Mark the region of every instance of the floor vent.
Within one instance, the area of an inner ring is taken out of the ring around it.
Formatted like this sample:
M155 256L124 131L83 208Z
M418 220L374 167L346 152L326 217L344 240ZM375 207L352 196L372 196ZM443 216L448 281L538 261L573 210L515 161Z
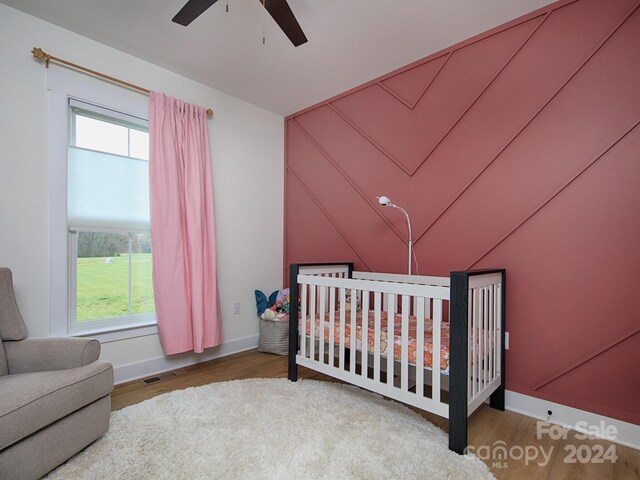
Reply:
M150 377L142 380L142 381L145 385L149 385L155 383L172 378L176 377L176 374L173 372L170 372L156 376Z

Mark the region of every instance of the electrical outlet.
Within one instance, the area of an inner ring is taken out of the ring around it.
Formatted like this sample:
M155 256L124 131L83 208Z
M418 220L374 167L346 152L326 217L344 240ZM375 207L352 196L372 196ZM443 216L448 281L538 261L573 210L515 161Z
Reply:
M233 314L235 315L239 315L240 313L240 303L234 303L233 306Z
M505 332L505 350L509 350L509 332Z

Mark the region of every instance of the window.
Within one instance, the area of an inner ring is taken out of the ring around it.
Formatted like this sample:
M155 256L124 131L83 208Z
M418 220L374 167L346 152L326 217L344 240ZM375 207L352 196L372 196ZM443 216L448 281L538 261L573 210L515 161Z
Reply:
M155 323L153 291L151 278L152 258L150 234L148 164L149 154L148 121L140 118L70 98L68 102L67 191L68 264L68 334L79 334L89 332L110 331Z

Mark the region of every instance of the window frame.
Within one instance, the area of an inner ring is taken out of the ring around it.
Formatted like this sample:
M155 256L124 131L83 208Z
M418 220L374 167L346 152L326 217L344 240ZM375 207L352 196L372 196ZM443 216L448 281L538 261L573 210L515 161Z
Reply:
M158 334L155 314L136 314L124 317L130 320L121 324L106 325L101 321L88 325L82 329L73 328L70 324L71 318L70 292L75 283L75 269L70 268L70 260L75 257L71 247L72 232L70 234L67 218L67 147L69 143L70 113L70 98L93 105L111 112L120 112L137 118L148 119L149 98L144 95L118 87L80 73L61 68L49 68L47 72L47 88L50 93L50 216L50 332L51 336L92 336L104 343L142 336Z

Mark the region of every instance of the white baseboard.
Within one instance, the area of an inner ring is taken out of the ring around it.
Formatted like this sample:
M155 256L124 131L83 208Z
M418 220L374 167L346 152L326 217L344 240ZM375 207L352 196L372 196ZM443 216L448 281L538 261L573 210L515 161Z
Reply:
M255 348L257 348L259 336L254 335L223 343L217 347L208 349L199 355L193 352L169 356L164 356L151 359L140 362L123 365L114 368L114 381L116 385L130 381L173 370L195 364L230 355Z
M593 433L587 431L589 426L601 427L613 426L616 430L615 438L606 438L603 434L600 437L625 446L640 450L640 426L619 420L556 403L515 392L506 390L505 409L553 424L586 433ZM587 424L586 428L580 428ZM552 414L548 415L549 410Z

